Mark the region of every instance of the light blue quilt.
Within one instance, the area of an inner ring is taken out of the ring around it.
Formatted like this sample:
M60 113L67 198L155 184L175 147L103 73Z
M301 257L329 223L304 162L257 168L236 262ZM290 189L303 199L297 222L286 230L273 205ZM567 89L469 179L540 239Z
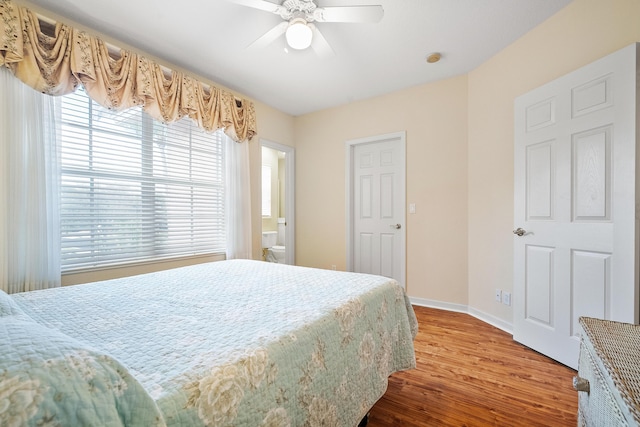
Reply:
M21 352L8 358L1 352L0 377L0 425L10 425L7 419L33 426L85 407L83 401L98 396L106 407L94 404L95 414L82 411L83 425L117 425L116 415L123 425L242 426L355 426L385 391L389 374L416 366L412 341L417 331L417 322L408 298L395 281L378 276L331 271L244 260L234 260L199 265L104 282L5 296L5 315L0 301L0 318L14 318L3 327L12 330L9 335L0 328L1 345L11 348L20 340ZM47 380L56 381L68 372L49 372L47 368L65 360L68 366L77 365L80 370L63 378L75 392L61 395ZM17 392L9 381L25 384L25 392ZM87 365L102 372L87 379ZM19 415L6 411L10 408L24 408ZM55 337L55 352L45 337ZM115 407L110 414L106 405ZM11 403L17 399L23 406Z
M19 310L6 294L0 291L0 426L7 427L34 426L161 426L165 425L161 414L155 403L144 389L117 360L70 337L35 322Z

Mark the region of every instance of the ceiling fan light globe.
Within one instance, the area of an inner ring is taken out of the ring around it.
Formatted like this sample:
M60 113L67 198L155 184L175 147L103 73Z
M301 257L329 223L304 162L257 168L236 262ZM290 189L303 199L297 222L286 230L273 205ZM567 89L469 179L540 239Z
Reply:
M313 34L312 30L307 24L304 20L296 20L290 24L286 31L285 36L288 44L291 48L299 50L303 50L307 48L311 45Z

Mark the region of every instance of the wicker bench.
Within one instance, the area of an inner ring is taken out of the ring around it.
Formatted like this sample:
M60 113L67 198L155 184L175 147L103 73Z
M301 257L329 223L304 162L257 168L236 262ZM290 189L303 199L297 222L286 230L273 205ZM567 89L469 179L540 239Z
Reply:
M640 326L636 325L586 317L581 317L579 321L583 331L580 348L578 376L574 378L574 387L578 392L578 426L640 426Z

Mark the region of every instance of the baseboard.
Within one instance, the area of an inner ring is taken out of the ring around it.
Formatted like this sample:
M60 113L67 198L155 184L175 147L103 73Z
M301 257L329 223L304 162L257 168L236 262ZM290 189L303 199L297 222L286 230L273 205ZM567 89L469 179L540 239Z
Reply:
M511 335L513 335L513 327L512 323L503 320L494 316L471 307L470 307L467 313L481 320L506 332Z
M468 309L466 305L450 303L441 301L425 299L421 298L414 297L410 297L411 303L415 305L446 310L449 311L468 313Z
M512 324L489 314L463 304L457 304L414 297L410 297L411 303L415 305L439 309L450 311L466 313L480 320L506 332L511 335L513 335L513 328Z

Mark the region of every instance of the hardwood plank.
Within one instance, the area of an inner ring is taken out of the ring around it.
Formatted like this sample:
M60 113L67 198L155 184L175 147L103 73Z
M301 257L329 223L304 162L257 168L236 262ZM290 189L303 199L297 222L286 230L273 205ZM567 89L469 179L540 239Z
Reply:
M542 426L575 426L577 422L577 394L571 386L575 371L514 341L509 334L466 314L414 306L420 329L415 341L417 368L391 375L387 392L373 408L370 415L368 427L399 426Z

